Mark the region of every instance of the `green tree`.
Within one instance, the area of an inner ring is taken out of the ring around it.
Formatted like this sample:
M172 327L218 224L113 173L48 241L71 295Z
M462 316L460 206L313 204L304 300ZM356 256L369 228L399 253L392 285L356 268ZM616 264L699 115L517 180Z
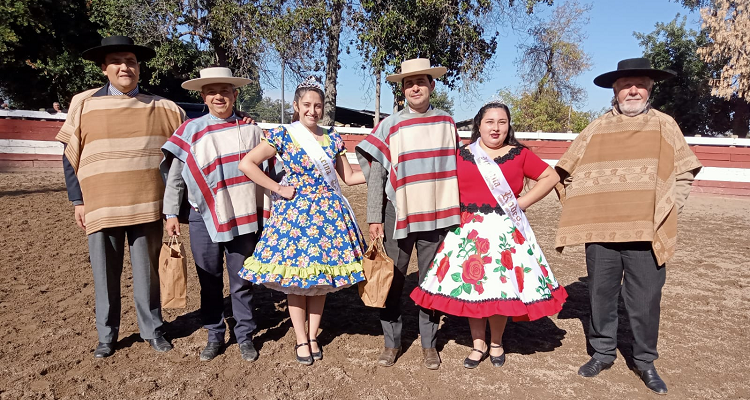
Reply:
M539 92L521 91L517 93L507 90L502 90L498 96L510 107L513 128L518 132L534 132L538 131L549 132L580 132L594 119L598 116L596 112L574 110L572 106L562 101L558 93L550 90Z
M257 122L280 123L281 100L277 99L273 100L268 97L264 97L261 101L254 104L251 108L247 108L244 103L240 103L240 108L244 111L248 112ZM291 121L293 110L291 103L285 102L285 121Z
M657 23L654 31L648 34L634 33L644 50L644 57L648 58L655 68L672 70L676 73L675 77L655 85L651 95L651 102L654 107L668 114L674 118L685 135L714 135L726 132L731 128L730 114L732 106L730 101L712 96L709 80L713 73L722 66L716 64L710 65L701 60L697 53L697 49L704 45L708 39L705 33L700 33L686 27L686 16L680 19L679 15L669 23Z
M686 7L687 8L694 11L702 7L706 7L711 5L713 1L714 0L673 0L673 2L679 3Z
M430 98L430 104L436 108L444 111L453 116L454 110L454 102L452 98L450 98L447 92L439 89L436 89L431 93Z
M104 81L104 77L99 67L80 59L81 51L98 44L96 32L101 26L89 20L90 11L85 0L1 0L0 5L0 91L10 98L15 107L28 109L49 108L55 100L66 106L73 94L94 87Z
M153 91L176 100L197 99L197 95L188 93L179 87L180 82L198 76L198 70L210 66L223 66L231 68L236 76L243 76L252 79L251 84L241 89L241 100L261 101L260 75L263 58L267 53L267 25L281 13L280 0L206 0L202 1L180 0L91 0L93 5L93 19L107 28L102 30L102 34L125 34L140 42L156 49L158 56L147 64L151 68L142 80L147 90L149 85L162 89Z
M517 131L571 132L579 132L594 118L593 113L574 109L585 100L585 90L575 83L575 78L591 67L590 58L582 48L582 43L586 37L583 30L588 20L589 5L580 5L577 1L573 0L557 6L546 20L540 20L528 30L529 42L518 45L522 53L516 61L522 83L517 93L506 90L501 92L501 96L507 103L511 109L513 124Z
M549 18L536 24L528 32L531 40L530 44L520 44L521 56L516 60L525 90L545 97L555 92L564 103L580 103L585 100L585 90L575 83L575 78L590 68L591 64L590 58L582 48L582 43L587 37L583 30L588 22L588 13L591 9L592 5L581 5L575 0L570 0L555 8Z
M731 120L731 133L740 137L747 137L750 130L750 54L747 50L750 45L750 38L747 34L750 30L750 5L749 1L723 0L673 0L694 11L700 9L703 31L708 38L696 51L703 61L712 65L708 82L712 90L712 95L729 101L731 105L731 112L725 114L727 120Z
M709 82L713 95L733 101L733 120L732 133L740 137L747 137L750 126L750 54L747 50L750 46L750 3L746 0L741 1L727 0L713 0L711 5L701 8L702 26L710 39L705 45L698 49L698 53L702 60L711 63L722 63L722 68L718 73L714 74Z
M466 0L362 0L352 15L351 21L356 35L356 48L367 62L361 68L372 71L376 78L375 109L380 109L380 77L382 73L390 74L396 71L402 61L417 57L429 58L433 64L447 67L448 73L439 80L452 90L462 84L470 86L483 82L486 64L496 51L499 23L513 18L516 12L532 13L534 5L541 3L551 4L551 0L538 1L528 0L523 3L527 6L522 9L511 0L506 3L502 1ZM397 102L402 104L402 96L398 85L391 85Z

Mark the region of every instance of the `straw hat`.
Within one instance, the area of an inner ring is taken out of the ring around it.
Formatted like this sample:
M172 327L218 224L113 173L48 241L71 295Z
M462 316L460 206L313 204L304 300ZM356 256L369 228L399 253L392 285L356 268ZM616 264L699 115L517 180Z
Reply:
M203 86L216 83L227 83L232 85L236 88L246 85L252 81L248 78L234 77L231 70L225 67L212 67L200 70L200 78L191 79L182 83L182 88L189 90L201 91Z
M434 80L442 76L447 72L447 68L443 67L431 67L430 60L423 58L415 58L402 62L401 67L401 73L386 76L386 80L390 82L400 83L406 76L421 75L423 74L430 75Z

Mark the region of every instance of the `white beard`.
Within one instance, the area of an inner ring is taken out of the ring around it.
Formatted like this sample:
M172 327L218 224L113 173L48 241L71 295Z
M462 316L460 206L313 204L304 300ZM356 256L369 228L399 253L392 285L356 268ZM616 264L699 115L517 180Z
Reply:
M623 103L618 102L619 109L622 114L632 117L641 114L646 108L648 99L644 99L636 103L626 101Z

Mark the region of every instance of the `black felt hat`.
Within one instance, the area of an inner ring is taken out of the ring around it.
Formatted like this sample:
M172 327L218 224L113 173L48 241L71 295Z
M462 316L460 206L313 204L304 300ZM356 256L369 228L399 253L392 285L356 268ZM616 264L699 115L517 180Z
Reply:
M650 61L645 58L632 58L620 61L617 66L617 70L605 73L598 76L593 81L595 85L605 88L612 88L615 81L620 78L624 77L643 76L650 77L656 82L676 76L674 72L667 70L661 70L652 68Z
M86 50L82 53L82 57L87 60L93 61L99 64L103 63L107 54L118 52L130 52L134 54L139 62L147 61L153 58L156 54L155 50L145 46L135 45L131 38L124 36L112 36L101 39L101 45Z

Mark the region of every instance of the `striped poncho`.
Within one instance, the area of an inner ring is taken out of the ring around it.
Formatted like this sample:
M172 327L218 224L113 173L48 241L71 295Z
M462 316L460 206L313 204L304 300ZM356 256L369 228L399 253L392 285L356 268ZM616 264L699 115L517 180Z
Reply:
M162 156L160 148L185 118L184 111L173 102L157 96L141 93L133 97L122 95L113 96L99 95L102 89L93 89L74 96L67 119L55 139L66 145L65 155L75 172L81 188L85 209L86 233L91 234L106 228L143 224L161 219L162 199L164 192L164 183L159 171L159 166Z
M172 155L185 163L182 173L191 201L201 215L213 242L230 242L234 237L258 231L258 216L257 209L264 206L264 189L256 185L238 169L238 165L243 156L258 144L263 135L262 131L258 126L247 124L233 116L229 119L212 119L209 115L186 121L162 147L167 161Z
M396 210L395 239L405 238L409 233L446 228L460 223L460 211L456 164L456 153L459 140L454 121L448 114L435 108L423 114L411 113L405 109L384 119L356 148L358 160L365 176L369 176L370 162L375 161L381 164L389 172L385 190L388 199Z

